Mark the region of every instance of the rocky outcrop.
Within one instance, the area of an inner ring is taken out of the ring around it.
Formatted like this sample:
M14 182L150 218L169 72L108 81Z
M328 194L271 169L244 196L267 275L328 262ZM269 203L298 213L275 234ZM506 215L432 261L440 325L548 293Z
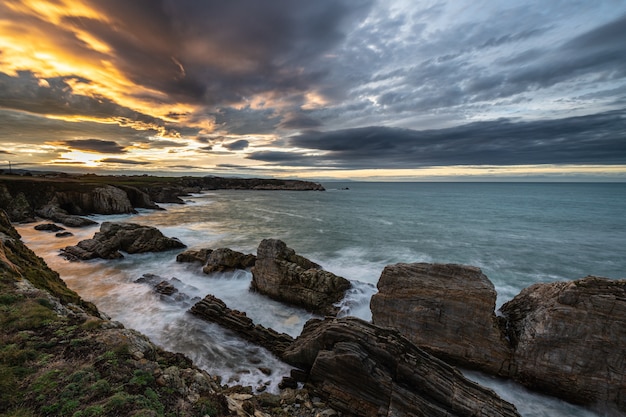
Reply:
M46 205L40 209L36 210L36 214L41 217L63 224L70 227L83 227L97 224L97 222L87 218L75 215L71 215L65 210L60 208L55 201L55 202Z
M55 197L57 205L69 213L81 215L90 214L117 214L134 213L135 211L126 193L119 188L109 185L102 185L89 190L71 190L57 191Z
M217 272L231 271L237 269L244 269L252 267L255 264L256 258L253 254L246 254L226 248L219 248L212 251L208 256L206 264L203 268L203 272L206 274Z
M515 371L514 378L528 387L563 398L575 403L595 406L616 407L622 412L626 412L626 291L626 280L616 280L590 276L576 281L534 285L525 289L500 309L507 319L509 336L515 349Z
M65 228L59 226L53 223L43 223L45 224L41 224L34 226L34 229L39 231L56 232L57 232L65 230Z
M125 192L131 204L135 208L142 208L158 210L164 210L158 206L155 202L151 200L150 196L145 192L136 187L124 185L115 185L119 188Z
M494 392L464 378L459 371L415 346L395 330L379 327L355 318L312 320L306 324L302 333L283 355L284 360L305 370L307 386L328 402L330 406L350 416L421 416L425 417L482 416L519 416L514 406L499 398Z
M12 221L26 223L35 221L35 214L33 209L27 200L23 192L17 192L13 197L5 185L0 184L0 207L5 209L7 214Z
M372 320L374 324L396 328L414 343L440 358L452 363L498 375L508 376L512 351L501 331L495 313L496 292L493 285L478 267L451 264L402 263L385 267L377 284L379 292L371 298Z
M186 247L181 241L175 238L165 237L157 228L130 223L121 223L103 222L100 231L94 234L93 238L81 241L75 246L69 246L61 250L63 256L70 260L87 260L96 258L113 259L124 257L119 251L130 253L158 252Z
M339 309L333 305L343 298L345 292L351 286L348 280L321 269L319 265L297 254L282 241L274 239L265 239L260 244L257 251L257 259L252 271L253 278L251 288L274 299L299 306L318 314L329 315L336 315Z
M279 333L270 328L266 328L261 325L255 325L252 320L243 312L232 310L221 300L209 294L202 300L194 305L190 310L191 313L208 321L216 323L232 331L241 337L253 343L263 347L280 357L288 346L293 342L293 338L285 333Z
M177 255L176 261L182 263L193 263L198 262L204 265L208 260L209 257L213 250L206 248L202 248L204 249L194 250L192 249L184 251Z

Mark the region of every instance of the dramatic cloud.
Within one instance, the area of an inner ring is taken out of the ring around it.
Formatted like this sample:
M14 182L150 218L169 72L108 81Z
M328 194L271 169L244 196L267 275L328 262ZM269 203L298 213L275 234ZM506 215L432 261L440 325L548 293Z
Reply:
M150 162L129 160L117 158L105 158L97 161L101 163L112 164L120 164L139 165L146 165L151 163L148 163Z
M246 149L249 145L249 141L247 140L241 139L243 140L238 140L234 142L229 143L222 145L227 149L233 151L238 150L242 150Z
M626 160L626 112L612 112L601 114L557 120L515 123L508 120L474 123L447 129L419 131L404 129L380 127L370 127L329 132L310 132L293 137L290 142L294 146L322 151L325 155L316 159L344 168L382 168L392 166L399 168L417 168L425 166L468 165L525 165L548 164L623 164ZM313 159L282 152L258 152L249 156L254 159L288 165L294 161L311 163Z
M59 143L74 149L88 152L113 154L124 153L126 152L124 148L117 143L113 141L102 140L98 139L86 139L82 140L68 140Z
M173 0L57 0L48 3L22 0L0 0L0 143L16 163L84 165L90 169L109 169L116 164L136 165L147 170L190 170L189 159L199 171L264 169L268 174L345 169L386 169L462 165L580 164L619 165L626 173L626 161L619 140L626 97L626 4L607 0L580 2L525 0L518 2L487 2L478 6L468 0L419 2L408 0L275 0L267 3L256 0L221 1ZM123 154L124 158L96 158L88 153Z

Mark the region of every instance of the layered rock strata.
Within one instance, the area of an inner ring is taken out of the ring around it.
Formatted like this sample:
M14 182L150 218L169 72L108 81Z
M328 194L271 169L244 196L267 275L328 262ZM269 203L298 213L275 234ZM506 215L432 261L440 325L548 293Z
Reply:
M224 302L216 297L209 294L202 300L194 305L190 310L191 313L205 320L216 323L232 331L241 337L253 343L263 347L280 357L288 346L293 342L293 338L285 333L279 333L270 328L266 328L261 325L255 325L253 321L243 312L229 309Z
M252 277L251 289L266 295L274 299L302 307L317 314L328 315L336 315L339 309L335 304L342 299L346 291L351 285L348 280L321 269L319 265L297 254L282 241L275 239L264 239L258 247L256 263L252 269Z
M336 409L350 416L408 416L431 417L476 416L519 416L514 406L499 398L494 392L464 378L461 373L451 366L418 348L394 330L376 326L356 318L341 318L343 319L311 320L306 324L302 333L282 356L287 362L303 369L307 372L306 384Z
M534 285L524 290L500 309L507 320L508 335L515 349L515 363L514 378L528 387L563 398L575 403L603 407L615 407L626 414L626 280L616 280L590 276L576 281Z
M206 274L217 272L231 271L237 269L245 269L254 266L257 257L251 254L246 254L227 248L219 248L214 250L208 255L206 264L203 268L203 272Z
M164 251L173 249L184 248L184 244L176 238L165 237L157 228L131 223L121 223L105 222L101 224L100 231L94 234L93 238L80 241L77 245L65 247L61 251L63 256L70 260L87 260L96 258L113 259L124 257L119 251L124 251L131 254L135 253L154 252Z
M495 314L496 292L494 286L479 268L453 264L401 263L385 267L377 284L379 292L371 298L372 320L374 324L398 329L412 342L440 358L452 363L498 375L508 376L512 352L498 325L498 320Z
M213 250L208 248L198 249L199 250L192 249L184 251L177 255L176 261L182 263L197 263L206 264L210 255Z

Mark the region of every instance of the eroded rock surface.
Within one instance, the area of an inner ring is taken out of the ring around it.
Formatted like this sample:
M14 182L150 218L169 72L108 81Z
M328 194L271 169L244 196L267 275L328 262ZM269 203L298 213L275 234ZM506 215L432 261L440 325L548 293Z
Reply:
M207 274L215 272L220 272L229 271L237 269L244 269L252 267L255 263L257 257L251 254L246 254L227 248L219 248L214 250L208 255L206 264L203 268L203 272Z
M510 361L512 352L499 327L495 312L496 292L493 285L480 269L476 267L452 264L433 264L423 263L405 264L401 263L385 267L378 282L379 292L371 298L372 320L374 324L396 328L410 340L436 356L449 362L503 376L509 374Z
M615 280L589 276L576 281L537 284L525 289L511 301L505 304L501 310L508 320L509 335L515 348L516 371L514 378L527 386L580 404L615 407L626 413L626 280Z
M157 228L131 223L123 223L103 222L100 231L94 234L93 238L81 241L75 246L68 246L61 250L63 256L70 260L85 260L97 258L114 259L123 257L120 251L131 253L157 252L186 247L181 241L175 238L165 237Z
M252 270L253 278L251 288L274 299L305 308L315 313L327 315L336 315L339 309L333 305L343 298L345 292L351 285L348 280L321 269L319 265L297 254L282 241L275 239L264 239L258 247L256 263Z
M519 416L515 407L497 396L494 392L464 378L459 371L414 345L396 331L388 328L382 328L358 319L349 317L340 319L312 320L306 324L302 333L282 357L290 364L300 367L308 372L307 385L313 389L334 408L352 416L413 416L428 417L479 416Z
M216 323L234 332L243 338L253 343L263 347L280 357L288 346L293 342L293 338L285 333L279 333L270 328L266 328L261 325L255 325L252 320L243 312L229 309L224 302L218 298L209 294L202 300L194 305L190 310L191 313L208 321Z
M202 248L204 249L194 250L192 249L184 251L177 255L176 260L177 262L186 263L191 263L198 262L205 265L208 260L209 256L213 250L206 248Z

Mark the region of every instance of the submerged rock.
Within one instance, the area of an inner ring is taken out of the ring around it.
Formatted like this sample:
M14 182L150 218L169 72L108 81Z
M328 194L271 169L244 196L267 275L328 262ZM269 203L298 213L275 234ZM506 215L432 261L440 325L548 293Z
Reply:
M492 391L464 378L459 371L414 345L395 330L379 327L356 318L349 317L340 319L311 320L306 324L302 333L283 355L284 360L307 371L308 377L306 386L310 387L332 407L351 416L413 416L434 417L473 416L519 416L514 406L500 398Z
M493 285L479 268L464 265L419 263L409 264L401 263L385 267L377 284L379 292L371 298L372 320L374 324L396 328L416 345L425 349L436 356L448 362L502 376L508 376L512 352L499 327L495 312L496 292Z
M68 246L61 250L63 256L70 260L85 260L97 258L114 259L124 257L119 251L131 253L157 252L186 247L181 241L175 238L165 237L157 228L130 223L121 223L103 222L100 231L94 234L93 238L81 241L75 246Z
M87 218L76 215L71 215L65 210L59 207L57 202L55 200L54 202L46 205L36 211L36 214L41 217L47 219L72 227L83 227L97 224L97 222Z
M626 280L615 280L589 276L576 281L534 285L525 289L500 309L508 320L508 334L514 346L516 367L514 378L528 387L563 398L575 403L603 407L614 407L626 413L626 311Z
M330 272L322 270L319 265L297 254L282 241L274 239L264 239L258 247L256 263L252 270L253 278L251 288L274 299L302 307L315 313L326 315L336 315L339 308L334 305L343 298L345 291L349 289L351 285L349 281Z

